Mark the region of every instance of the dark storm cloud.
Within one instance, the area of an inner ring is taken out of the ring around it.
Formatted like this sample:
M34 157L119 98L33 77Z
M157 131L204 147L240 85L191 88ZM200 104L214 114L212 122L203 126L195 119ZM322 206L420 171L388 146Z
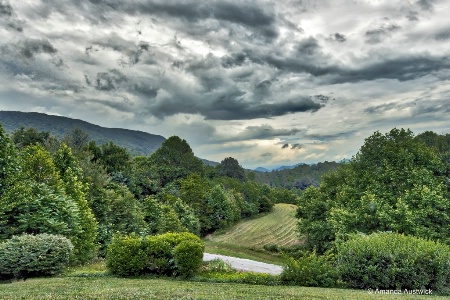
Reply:
M297 143L296 144L292 144L291 147L291 149L301 149L302 147L302 145Z
M366 31L365 35L366 39L366 42L370 44L374 44L382 42L384 38L388 36L393 32L399 30L401 27L395 24L390 24L388 25L382 25L381 27L374 29Z
M211 104L206 110L201 112L207 119L220 120L239 120L261 118L268 118L285 115L291 113L312 111L313 112L318 110L323 106L307 98L294 101L289 101L274 103L267 103L265 104L240 101L235 98L230 98L225 96L220 98Z
M266 124L258 126L248 126L240 133L237 136L238 139L246 140L253 139L271 139L282 136L291 136L301 131L301 130L295 128L289 129L278 129Z
M448 57L435 57L424 54L425 55L411 56L406 56L391 58L384 58L381 60L356 69L340 69L338 73L330 72L330 83L340 83L351 82L368 81L380 79L395 79L399 81L404 81L413 80L428 75L432 73L450 69L450 61Z
M288 148L289 146L289 144L287 143L285 144L283 144L281 148L284 149Z
M117 69L113 69L108 72L101 72L97 73L96 80L95 88L98 90L105 91L111 91L119 88L122 84L123 83L128 81L127 77Z
M143 1L138 4L122 3L126 10L135 14L144 14L160 16L163 15L195 23L207 19L214 19L242 25L257 30L255 31L270 39L277 37L278 33L277 29L274 24L275 20L274 14L263 10L261 7L253 4L246 4L241 2L223 1L210 1L206 2L198 1Z

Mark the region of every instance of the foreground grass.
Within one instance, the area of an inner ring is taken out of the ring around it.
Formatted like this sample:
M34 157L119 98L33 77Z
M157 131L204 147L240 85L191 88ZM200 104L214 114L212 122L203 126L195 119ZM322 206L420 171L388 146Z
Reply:
M0 298L5 300L12 299L222 299L334 299L357 299L361 300L372 299L382 300L393 299L403 299L407 300L418 299L448 299L448 297L407 295L390 295L370 294L366 291L360 291L341 289L312 288L288 286L262 286L242 284L183 281L172 279L138 278L128 279L112 277L106 275L88 277L70 276L55 278L39 278L5 284L0 284Z

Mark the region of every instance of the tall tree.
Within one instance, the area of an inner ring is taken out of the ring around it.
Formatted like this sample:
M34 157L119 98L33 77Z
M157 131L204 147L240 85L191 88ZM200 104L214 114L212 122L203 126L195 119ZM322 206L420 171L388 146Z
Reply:
M218 170L219 175L224 176L226 176L240 180L245 180L245 171L236 159L231 157L228 157L223 160L222 161L218 167L219 171Z
M161 185L163 187L174 180L187 177L190 173L202 173L203 169L203 164L201 160L195 157L191 148L187 142L177 136L172 136L163 142L162 146L150 156L150 163L155 167L160 179Z
M77 205L79 212L79 224L81 228L81 232L71 240L75 247L74 252L74 256L79 263L84 263L96 257L97 253L96 239L97 237L98 225L86 198L86 194L88 190L88 186L83 183L83 172L78 163L77 159L73 156L70 148L62 142L59 150L53 156L56 168L64 184L64 188L66 195L72 199Z

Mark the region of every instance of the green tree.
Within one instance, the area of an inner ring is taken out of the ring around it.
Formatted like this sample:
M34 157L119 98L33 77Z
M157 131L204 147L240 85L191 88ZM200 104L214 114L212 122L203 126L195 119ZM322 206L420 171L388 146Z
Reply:
M327 250L335 239L345 239L349 233L357 232L370 233L378 231L390 231L450 242L449 228L450 224L450 204L444 183L443 172L444 166L434 151L415 139L411 131L395 129L384 135L377 131L367 139L355 157L347 164L341 165L336 172L325 175L319 188L311 188L303 192L296 215L300 218L299 227L300 232L306 235L309 245L321 252Z
M185 178L192 173L202 173L203 169L203 164L201 160L195 157L192 150L187 142L183 139L181 139L177 136L171 136L150 156L150 162L154 167L160 178L160 185L163 187L169 183L177 179Z
M74 246L74 256L78 263L84 263L89 261L96 257L97 253L97 248L96 241L98 229L98 224L85 196L88 189L87 185L82 182L83 172L78 163L77 159L73 156L70 148L62 142L59 150L53 156L56 168L64 184L65 194L73 200L77 205L79 212L79 223L82 231L75 237L71 240Z
M22 127L19 129L15 130L12 134L12 139L15 145L20 149L30 145L38 144L44 145L46 142L50 137L50 133L48 132L38 132L36 129L32 128L24 129L26 128Z
M218 166L218 171L219 175L224 176L226 176L240 180L245 180L246 176L245 177L245 172L244 170L237 160L231 157L226 157Z
M227 194L221 185L216 185L208 191L206 195L208 209L205 212L208 216L210 223L211 229L215 230L225 228L232 224L233 220L233 207L231 202Z
M8 136L3 129L2 125L0 123L0 199L5 191L7 190L8 186L11 182L11 175L17 173L19 167L18 163L16 159L17 157L17 153L16 148L12 145L11 141Z
M70 147L75 155L78 156L79 153L84 151L87 146L89 142L89 135L85 132L79 128L75 128L70 132L67 133L63 136L62 141L63 142Z
M81 233L81 229L79 221L79 210L75 201L66 195L63 184L56 169L51 156L41 145L26 147L19 156L20 171L13 175L13 183L6 189L0 203L0 240L10 238L11 236L23 233L36 234L44 233L55 234L60 234L72 239Z

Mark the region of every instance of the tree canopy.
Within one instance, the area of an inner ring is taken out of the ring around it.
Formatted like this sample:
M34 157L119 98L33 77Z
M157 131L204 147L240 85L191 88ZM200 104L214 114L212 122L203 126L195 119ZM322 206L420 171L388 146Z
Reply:
M319 188L310 187L302 194L297 213L299 219L299 231L305 235L310 246L322 252L330 248L335 239L345 239L349 233L357 232L370 233L380 231L392 231L426 238L437 239L450 243L450 204L445 186L444 165L436 153L430 148L415 138L411 131L402 129L394 129L386 134L376 132L365 140L364 144L350 162L339 166L336 172L329 173L323 177Z

